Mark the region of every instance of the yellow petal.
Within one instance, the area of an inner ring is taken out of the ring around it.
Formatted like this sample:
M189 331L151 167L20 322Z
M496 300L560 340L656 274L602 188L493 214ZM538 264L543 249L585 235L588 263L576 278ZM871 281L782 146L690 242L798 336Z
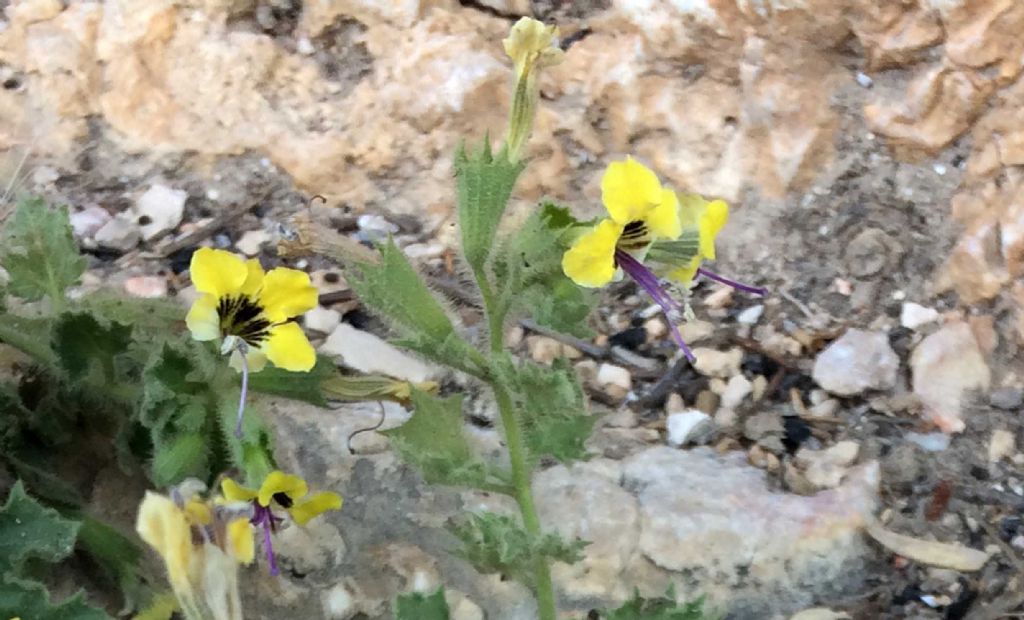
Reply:
M679 204L680 220L684 228L699 228L700 218L705 211L708 203L702 196L692 193L682 193L678 198Z
M606 285L613 279L616 270L614 258L616 244L623 231L623 226L609 219L602 221L590 231L581 236L563 256L562 267L565 275L581 286L594 288Z
M266 366L267 360L267 356L262 350L252 347L250 347L246 356L246 360L248 364L249 371L253 373L261 371ZM229 361L229 365L238 372L242 372L241 354L237 349L233 351Z
M258 296L263 285L265 273L257 259L250 259L245 262L246 270L246 278L240 289L241 293L254 298Z
M227 527L227 536L230 551L237 561L243 564L248 564L252 562L254 558L254 535L252 527L249 521L244 518L239 518L230 522Z
M191 531L185 515L172 500L162 495L147 492L139 509L136 525L136 530L144 541L156 550L164 561L170 583L176 591L190 589L189 570L192 553Z
M728 204L721 200L716 200L709 203L702 214L699 223L700 245L700 252L703 257L709 260L715 260L715 247L714 242L717 235L724 226L728 218Z
M674 191L666 188L662 192L659 204L648 212L644 219L650 232L656 236L667 239L675 239L679 237L682 231L682 227L679 216L678 200Z
M184 510L186 517L190 524L200 526L209 525L213 519L212 513L208 505L203 502L196 499L191 499L185 503Z
M655 173L630 157L623 161L611 162L602 178L602 200L612 219L621 225L625 225L633 221L643 219L646 213L662 201L662 188Z
M268 339L262 343L261 348L267 358L276 366L285 370L296 372L307 372L312 369L316 362L316 353L298 323L290 322L270 328Z
M342 499L340 495L330 492L320 492L312 496L308 499L293 506L289 512L296 523L300 525L304 525L313 518L329 510L337 510L341 508L342 504Z
M303 313L317 306L318 300L317 290L311 284L309 275L304 272L287 268L276 268L267 273L263 281L263 289L260 295L259 302L264 311L265 316L273 323L279 323Z
M235 502L247 502L255 499L258 495L257 491L240 485L230 478L224 478L221 483L221 489L224 496L227 500Z
M193 339L200 341L214 340L220 336L220 318L217 311L218 301L213 294L204 294L193 303L186 317L186 324L192 334Z
M210 294L218 298L225 296L238 294L248 275L248 270L243 259L227 251L208 248L200 248L192 256L190 267L190 273L193 284L199 292Z
M543 65L549 65L558 62L563 54L562 50L553 45L558 35L558 30L556 26L546 26L540 21L527 17L523 17L512 26L508 37L503 40L504 49L510 58L514 61L517 78L521 78L528 69L532 63L538 62Z
M687 265L673 269L667 273L667 277L684 285L688 285L693 279L702 262L702 257L699 255L693 257Z
M308 488L304 480L296 476L275 470L267 476L260 488L258 496L258 501L261 506L269 506L271 500L276 493L283 493L293 500L293 501L304 496L308 493Z

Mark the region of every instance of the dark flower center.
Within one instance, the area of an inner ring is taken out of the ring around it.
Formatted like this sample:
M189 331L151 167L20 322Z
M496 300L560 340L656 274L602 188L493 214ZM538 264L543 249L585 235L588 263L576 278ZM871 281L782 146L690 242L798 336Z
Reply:
M258 347L269 335L269 329L272 325L263 315L263 310L256 301L246 295L220 297L217 310L220 321L220 328L223 336L232 335L237 336L250 345Z
M641 250L650 242L647 225L643 221L637 220L628 223L625 227L617 243L617 247L624 250Z
M293 506L293 501L286 493L282 492L277 493L273 494L272 499L282 507L287 509Z

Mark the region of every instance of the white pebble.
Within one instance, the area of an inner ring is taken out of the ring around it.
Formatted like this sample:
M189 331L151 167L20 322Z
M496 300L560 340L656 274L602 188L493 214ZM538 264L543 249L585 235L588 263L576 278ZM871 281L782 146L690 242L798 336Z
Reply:
M924 325L937 321L940 317L939 312L933 308L923 306L913 302L904 302L902 306L900 318L901 325L906 328L914 330Z
M741 324L748 325L755 325L760 319L764 310L764 304L759 304L743 310L737 317L737 321Z
M667 442L674 447L680 447L692 443L698 443L707 438L713 428L713 423L710 417L704 412L694 409L670 414L667 418L666 424L667 432Z
M857 82L861 87L866 88L871 88L873 85L873 79L865 73L857 71L855 78Z

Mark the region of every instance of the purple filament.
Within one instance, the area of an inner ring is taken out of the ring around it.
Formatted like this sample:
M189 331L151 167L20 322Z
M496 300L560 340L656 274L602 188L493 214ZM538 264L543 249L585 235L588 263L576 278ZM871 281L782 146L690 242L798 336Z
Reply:
M276 523L283 519L275 516L269 508L260 505L254 501L254 514L250 521L255 526L263 529L264 539L264 546L270 568L270 574L273 576L279 576L280 572L276 563L276 559L273 550L271 536L272 532L276 529Z
M615 254L616 264L650 295L653 300L660 306L665 316L674 340L689 361L694 362L696 358L684 341L672 317L672 312L681 310L681 307L661 285L658 277L630 254L617 248Z
M702 275L712 280L744 292L759 296L763 296L767 294L767 290L763 288L747 285L724 277L702 267L697 269L697 274Z

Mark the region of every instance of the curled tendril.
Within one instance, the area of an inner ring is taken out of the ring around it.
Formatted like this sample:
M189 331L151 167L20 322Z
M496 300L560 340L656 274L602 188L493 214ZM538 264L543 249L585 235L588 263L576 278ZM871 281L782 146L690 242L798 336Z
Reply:
M384 423L386 416L386 411L382 401L376 401L380 409L380 418L374 425L367 427L358 429L352 432L348 437L346 443L350 453L355 454L355 453L352 447L352 441L355 436L362 433L378 430Z

